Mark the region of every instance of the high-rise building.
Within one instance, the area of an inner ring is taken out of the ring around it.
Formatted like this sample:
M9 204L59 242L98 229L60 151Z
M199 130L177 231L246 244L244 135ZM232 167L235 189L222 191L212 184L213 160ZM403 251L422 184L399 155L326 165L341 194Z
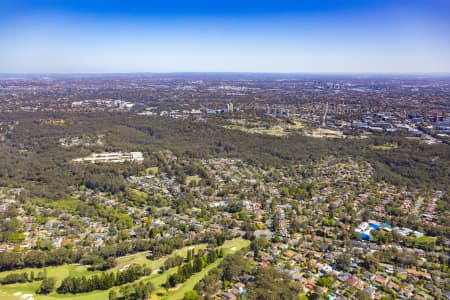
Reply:
M228 103L226 105L226 112L233 112L234 110L234 106L232 102Z

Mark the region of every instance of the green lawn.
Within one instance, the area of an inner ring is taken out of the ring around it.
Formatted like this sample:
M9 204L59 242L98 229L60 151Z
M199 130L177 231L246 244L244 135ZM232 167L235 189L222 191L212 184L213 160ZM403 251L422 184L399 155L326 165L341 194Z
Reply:
M62 199L52 200L41 198L33 198L32 201L35 204L42 206L46 208L50 208L59 209L67 211L75 211L78 206L84 202L78 198L80 197L76 195L71 195L63 198Z
M21 296L13 296L14 293L19 292L23 294L32 294L35 300L70 299L77 300L107 300L109 291L97 291L88 293L73 295L65 295L54 293L47 295L36 295L35 292L40 283L36 281L31 283L4 285L0 285L0 299L5 300L19 300ZM145 264L156 271L150 276L140 279L145 282L150 281L157 287L158 292L166 293L165 289L160 286L166 282L168 276L176 272L177 267L168 270L162 274L155 273L161 267L169 256L164 257L152 261L146 258L147 252L138 253L118 258L118 265L112 270L116 270L126 265L135 263L138 264ZM68 276L90 276L100 272L89 272L86 266L76 265L63 265L65 266L50 267L46 268L48 277L55 277L58 281L56 286L59 286L62 279ZM216 266L221 261L220 259L206 268L201 272L193 276L181 286L178 290L169 292L170 294L164 295L164 299L181 299L186 291L192 289L199 280L203 278L208 271ZM239 238L230 241L226 241L223 247L226 254L232 252L237 251L248 245L248 241ZM15 271L0 272L0 277L5 277L8 273L23 272L29 272L34 271L36 274L43 270L36 268L29 268ZM178 255L186 257L187 251L190 247L186 247L174 251L170 256L174 255ZM206 244L203 244L194 246L197 250L206 248ZM114 289L118 291L121 287L115 287Z
M372 149L377 150L390 150L398 148L398 146L397 144L387 143L386 144L380 145L375 145L371 146Z
M199 184L199 183L201 179L198 175L194 175L192 176L187 176L185 180L185 184L188 185L190 185L191 182L195 182L196 185Z
M86 266L73 264L74 265L69 265L50 267L45 268L48 277L54 277L58 280L62 280L64 278L68 276L82 276L93 275L101 272L92 272L88 271ZM34 271L35 275L44 270L43 268L25 268L20 270L0 272L0 278L4 277L10 273L14 273L29 272ZM6 286L0 286L1 289Z
M157 175L159 170L158 167L149 167L151 168L147 168L146 171L147 174Z
M153 270L156 270L160 268L168 257L177 255L185 257L187 256L187 251L191 247L185 247L181 249L175 250L171 255L154 260L150 260L146 258L149 252L142 252L126 256L121 257L117 259L118 264L113 270L119 269L126 265L133 264L145 264ZM197 251L200 249L205 249L207 244L201 244L194 246Z
M185 292L192 290L197 283L211 270L218 266L224 258L220 258L213 263L209 265L200 272L193 275L185 282L174 290L170 290L167 294L164 288L160 287L156 292L163 293L165 294L159 298L162 299L168 299L172 300L182 299ZM250 242L241 238L226 241L222 247L224 249L225 255L236 252L249 245ZM164 278L166 278L161 284L165 282L169 274ZM175 267L172 273L176 271ZM152 282L157 286L156 282Z
M86 266L76 265L63 265L65 266L48 267L46 268L48 277L53 277L57 279L57 282L56 286L58 286L63 279L68 276L92 276L101 272L92 272L88 271ZM19 284L3 285L0 286L0 291L1 299L20 299L20 297L11 296L17 292L21 292L24 294L31 294L35 295L35 292L40 283L39 281L34 281L36 282ZM4 277L9 273L26 272L30 273L33 270L36 276L40 272L44 269L32 268L28 268L14 271L1 272L0 277ZM40 296L40 295L33 297L36 299L40 299L44 300L57 298L70 298L70 296L59 295L55 295L57 294L49 296ZM82 299L90 299L88 298L79 298Z
M219 265L223 258L221 258L209 265L200 272L193 275L185 282L175 290L171 291L168 292L166 296L165 295L163 299L182 299L185 293L186 292L194 289L195 285L211 270Z
M420 237L410 237L411 240L417 243L422 244L435 244L437 240L437 237L427 236L422 236Z

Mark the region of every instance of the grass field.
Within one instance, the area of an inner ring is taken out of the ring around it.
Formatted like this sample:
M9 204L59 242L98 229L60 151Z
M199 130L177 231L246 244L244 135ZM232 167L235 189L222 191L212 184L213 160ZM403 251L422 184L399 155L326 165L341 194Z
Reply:
M146 171L147 174L157 175L159 170L158 167L149 167L151 168L147 168Z
M344 137L342 132L337 130L333 130L324 128L314 128L309 130L304 133L307 136L317 138L342 138Z
M422 244L435 244L437 240L437 237L427 236L422 236L420 237L410 237L411 240L417 243Z
M201 179L198 175L195 175L191 176L187 176L185 180L185 184L188 185L190 185L191 182L195 182L196 185L198 185Z
M397 144L387 143L386 144L380 145L375 145L371 146L372 149L377 150L389 150L398 148L398 145Z
M195 274L188 279L183 285L176 290L168 293L165 299L173 299L175 300L183 298L185 292L192 290L197 283L211 270L218 266L222 262L223 258L219 258L215 263L209 265L204 269L200 272ZM249 241L241 239L237 239L233 240L228 242L230 243L225 243L224 247L225 251L225 255L228 254L233 253L249 245Z
M274 126L269 128L263 127L251 127L251 128L241 125L225 125L224 128L235 130L239 130L245 132L253 134L260 134L274 136L283 137L281 136L286 136L287 134L283 129L282 127L278 126Z
M169 274L166 275L164 280L158 285L153 281L154 285L158 287L152 299L171 300L178 300L183 298L185 292L192 290L197 283L211 270L219 265L224 258L220 258L213 263L209 265L200 272L193 275L185 282L174 290L166 291L163 287L159 286L166 281ZM224 250L225 255L236 252L250 244L249 241L240 238L226 241L222 247ZM157 292L162 296L156 296ZM176 268L172 271L175 272Z
M169 256L163 257L156 260L149 260L146 258L147 252L143 252L118 258L118 265L112 270L114 271L130 264L145 264L154 270L153 274L140 280L146 282L151 281L157 288L157 292L162 293L162 299L181 299L186 291L191 290L199 280L203 278L208 271L216 266L220 263L221 259L210 265L199 273L193 276L176 290L168 292L160 286L166 282L168 276L176 272L177 267L168 270L162 274L156 272L164 263L167 258L174 255L187 256L187 250L191 247L185 247L175 251ZM36 282L28 283L5 285L0 285L0 300L19 300L21 296L13 296L14 293L19 292L23 294L32 294L35 300L69 299L80 300L107 300L109 291L99 291L74 295L65 295L54 293L47 295L36 295L35 291L40 284L37 280ZM86 266L76 265L63 265L65 266L50 267L46 268L48 277L54 277L58 280L56 286L59 286L62 279L68 276L91 276L99 272L92 272L88 271ZM222 248L224 248L225 254L237 251L248 245L248 241L239 238L230 241L226 241ZM29 272L33 271L37 274L44 269L29 268L15 271L0 272L0 277L5 277L8 273L25 272ZM206 248L206 244L195 245L196 250L202 249ZM155 293L152 299L158 299ZM114 289L118 291L120 287L115 287Z
M342 138L344 134L340 131L322 128L310 128L306 130L305 126L301 120L297 119L290 119L290 122L286 122L281 120L275 125L269 125L262 122L246 122L242 120L234 120L233 124L222 126L225 128L234 130L238 130L249 133L254 134L260 134L281 137L287 136L291 133L296 132L308 136L316 138Z
M156 270L160 268L168 257L177 255L185 257L187 256L187 250L191 247L185 247L174 251L171 255L155 260L150 260L146 258L148 252L142 252L118 258L118 265L112 270L117 270L121 268L126 265L133 264L145 264L153 270ZM193 246L196 250L202 249L206 249L206 244L201 244Z
M301 129L303 129L305 127L303 123L300 120L294 119L292 120L291 121L295 124L288 124L287 128L290 129L296 130Z
M64 277L71 276L92 276L101 272L92 272L88 271L86 266L76 265L63 265L65 266L50 267L46 268L48 277L53 277L57 279L57 287ZM37 281L35 282L22 284L0 285L0 299L20 299L20 297L12 296L15 292L21 292L24 294L30 294L34 295L37 288L41 283ZM29 272L34 271L35 275L44 269L30 268L27 269L24 269L15 271L1 272L0 277L5 277L8 273L25 272L23 271ZM54 299L57 297L51 296L41 296L40 295L33 297L36 299ZM69 296L57 295L59 299L60 298L70 298ZM81 299L90 299L88 298L78 298Z
M61 199L55 200L50 200L42 198L33 198L32 201L36 204L42 206L46 208L51 208L60 209L64 210L71 211L75 210L79 205L83 203L83 201L79 199L79 196L73 195L69 196L67 196Z

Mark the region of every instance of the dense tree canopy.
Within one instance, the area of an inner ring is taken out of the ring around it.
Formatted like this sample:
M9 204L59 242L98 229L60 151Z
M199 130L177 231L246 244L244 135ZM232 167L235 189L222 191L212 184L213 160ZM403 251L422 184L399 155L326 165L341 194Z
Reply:
M237 157L263 165L280 165L295 162L306 164L318 161L329 155L340 157L350 156L368 161L375 167L375 178L402 185L406 184L431 187L443 187L448 186L450 154L447 144L427 145L400 137L391 136L360 139L321 139L295 135L284 138L247 133L223 128L212 119L202 123L198 123L188 120L177 120L156 117L147 118L129 114L116 114L102 113L81 115L59 113L57 117L67 120L64 126L52 126L39 120L50 117L43 113L29 114L8 114L2 118L20 121L13 131L8 134L5 142L0 144L0 184L9 184L28 187L33 195L46 196L57 198L68 192L73 185L83 185L103 191L114 193L125 192L124 178L151 163L157 163L158 157L152 154L156 151L170 149L178 156L201 158L214 156ZM83 165L71 163L71 159L89 154L96 151L143 151L147 158L143 166L131 164L107 165ZM59 145L59 139L70 136L80 136L88 132L90 134L105 134L104 145L84 146L65 148ZM374 151L371 146L385 143L397 144L398 148L387 151ZM191 170L202 175L203 169ZM293 191L301 197L303 191Z

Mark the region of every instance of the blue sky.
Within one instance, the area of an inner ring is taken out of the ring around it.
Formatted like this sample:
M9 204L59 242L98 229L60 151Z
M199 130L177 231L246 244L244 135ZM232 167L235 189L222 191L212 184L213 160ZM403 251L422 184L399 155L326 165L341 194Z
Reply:
M144 1L68 0L0 0L0 73L80 73L119 72L302 72L408 73L450 72L450 1L442 0L316 0L278 1L230 0L189 1L151 0Z

